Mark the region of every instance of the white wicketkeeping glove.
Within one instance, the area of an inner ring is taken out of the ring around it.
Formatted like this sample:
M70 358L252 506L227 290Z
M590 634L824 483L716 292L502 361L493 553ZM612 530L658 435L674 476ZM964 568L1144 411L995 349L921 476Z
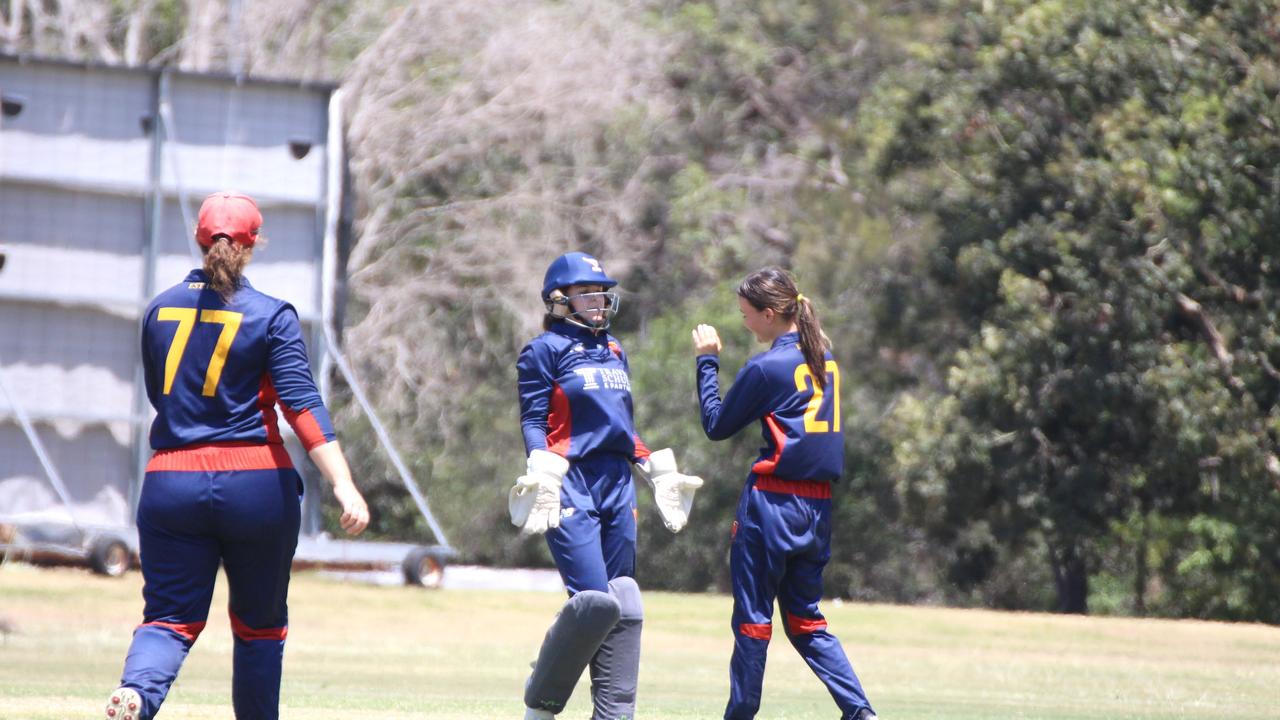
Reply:
M700 477L679 473L672 449L668 448L652 452L648 458L635 466L638 475L646 481L653 490L657 506L665 526L673 533L677 533L686 525L696 491L704 483Z
M563 478L569 467L568 460L552 452L534 449L529 455L526 466L526 473L518 478L509 492L509 511L513 525L521 528L525 534L538 534L559 526L560 516L560 491Z

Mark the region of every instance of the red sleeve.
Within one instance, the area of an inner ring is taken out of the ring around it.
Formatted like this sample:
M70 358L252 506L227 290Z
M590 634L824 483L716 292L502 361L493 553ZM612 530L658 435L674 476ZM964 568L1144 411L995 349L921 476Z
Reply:
M638 462L648 458L651 453L651 451L644 443L636 433L633 437L635 446L635 450L633 454L633 462Z

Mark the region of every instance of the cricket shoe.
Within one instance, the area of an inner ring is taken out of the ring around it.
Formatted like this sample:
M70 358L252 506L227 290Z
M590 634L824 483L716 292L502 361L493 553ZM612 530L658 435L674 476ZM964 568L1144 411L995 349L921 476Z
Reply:
M142 709L141 697L136 690L126 687L122 687L112 692L105 709L105 719L110 720L140 720Z
M878 716L868 708L862 708L853 716L855 720L878 720Z
M524 716L524 720L554 720L555 716L553 713L545 710L526 707L526 712Z

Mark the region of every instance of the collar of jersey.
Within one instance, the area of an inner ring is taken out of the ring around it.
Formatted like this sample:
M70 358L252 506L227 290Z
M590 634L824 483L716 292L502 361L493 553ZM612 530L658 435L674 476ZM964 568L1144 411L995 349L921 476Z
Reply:
M771 345L771 349L790 344L799 344L799 332L788 332L776 338Z
M550 331L572 338L580 340L588 340L601 343L607 342L607 333L603 332L598 334L586 329L567 322L560 321L551 326Z

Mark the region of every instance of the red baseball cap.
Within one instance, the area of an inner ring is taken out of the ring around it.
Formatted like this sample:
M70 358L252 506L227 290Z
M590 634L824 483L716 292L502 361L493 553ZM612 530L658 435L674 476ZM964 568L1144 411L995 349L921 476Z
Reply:
M197 242L204 247L211 247L216 236L227 236L234 242L250 247L255 244L262 224L262 217L254 199L242 194L229 192L219 192L210 195L204 200L199 212L196 234Z

